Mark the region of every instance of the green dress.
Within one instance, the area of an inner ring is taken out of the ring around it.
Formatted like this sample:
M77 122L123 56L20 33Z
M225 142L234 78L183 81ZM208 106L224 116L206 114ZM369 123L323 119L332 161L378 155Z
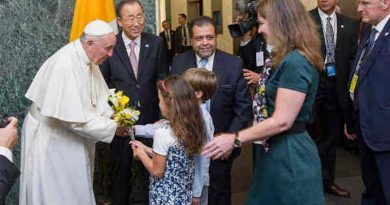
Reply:
M254 172L248 196L247 204L254 205L324 205L324 199L321 174L321 165L317 149L314 143L307 132L297 134L289 134L274 136L269 139L270 150L267 154L262 150L257 153ZM313 103L315 98L318 82L318 72L297 49L288 54L274 71L266 85L266 90L268 110L271 116L274 110L276 93L278 88L284 88L305 93L307 94L302 107L296 119L296 122L308 122L310 118Z

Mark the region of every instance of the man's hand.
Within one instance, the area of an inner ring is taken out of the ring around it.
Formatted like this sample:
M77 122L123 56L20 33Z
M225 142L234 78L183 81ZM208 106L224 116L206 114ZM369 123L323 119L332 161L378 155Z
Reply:
M8 121L8 125L4 128L0 128L0 147L5 147L9 149L11 149L16 145L18 137L17 128L17 124L18 120L14 117L10 117L6 120Z
M347 139L353 141L351 140L355 140L357 138L355 133L349 133L347 127L345 123L344 126L344 133Z
M243 74L245 79L250 86L250 84L255 85L257 85L259 82L260 76L261 75L257 73L252 71L245 68L243 68Z
M118 126L116 130L115 135L122 137L126 137L130 135L129 134L128 131L130 131L126 128Z

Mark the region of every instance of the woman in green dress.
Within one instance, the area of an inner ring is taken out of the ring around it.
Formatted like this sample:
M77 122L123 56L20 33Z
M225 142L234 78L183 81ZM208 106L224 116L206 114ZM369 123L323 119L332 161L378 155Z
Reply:
M254 141L267 139L269 147L268 152L263 151L258 154L251 186L249 191L247 204L260 205L324 205L324 200L321 175L321 165L316 147L305 129L306 125L309 121L318 83L318 70L322 68L323 60L320 53L320 40L317 27L299 0L262 0L257 8L259 25L258 32L263 34L267 42L273 46L272 59L272 73L266 85L267 108L270 117L250 128L239 131L232 134L224 134L215 138L205 146L203 153L215 159L228 157L234 147L240 147L245 144L250 144Z

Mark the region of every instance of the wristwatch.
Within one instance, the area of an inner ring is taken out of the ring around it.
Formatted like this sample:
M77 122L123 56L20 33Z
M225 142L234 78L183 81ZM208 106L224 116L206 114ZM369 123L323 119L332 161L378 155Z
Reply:
M239 138L239 132L237 131L235 132L234 143L234 147L236 148L240 148L242 145L242 143Z

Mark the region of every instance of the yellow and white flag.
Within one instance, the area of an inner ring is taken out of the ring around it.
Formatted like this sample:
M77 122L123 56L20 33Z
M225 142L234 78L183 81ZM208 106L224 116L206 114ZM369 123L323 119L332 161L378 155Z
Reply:
M90 22L94 20L99 19L105 21L111 25L116 33L118 29L117 27L115 9L114 4L114 0L76 0L76 4L75 6L71 32L70 35L70 42L74 41L82 35L84 27Z

